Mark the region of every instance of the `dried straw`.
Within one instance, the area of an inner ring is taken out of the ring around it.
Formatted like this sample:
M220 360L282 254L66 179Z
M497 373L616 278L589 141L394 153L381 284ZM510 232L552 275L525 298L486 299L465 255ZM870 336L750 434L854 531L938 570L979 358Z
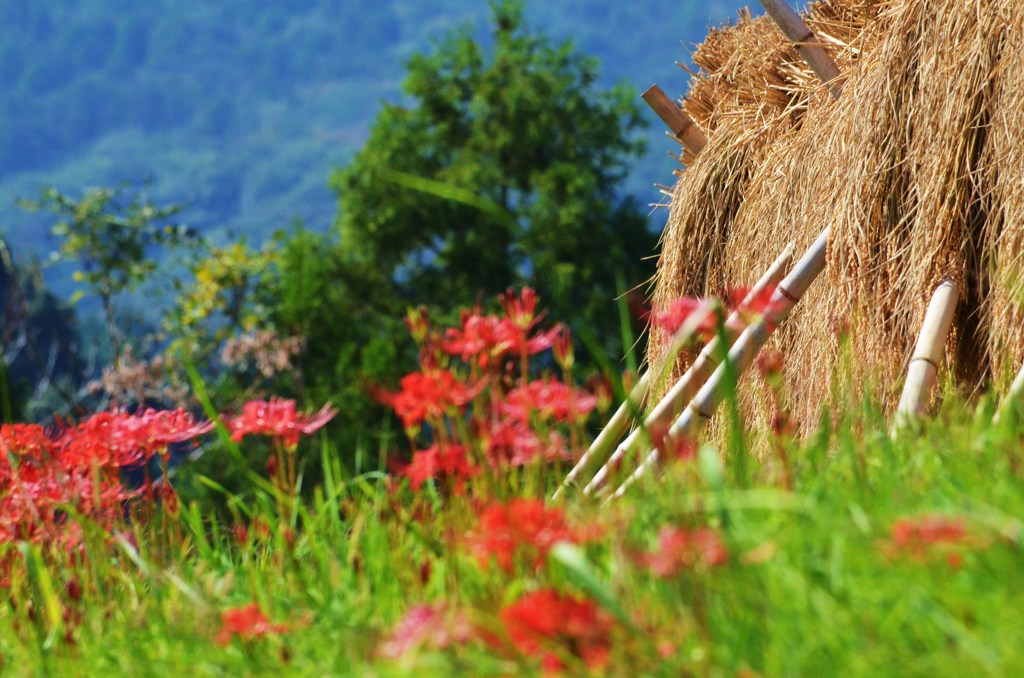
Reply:
M831 226L826 277L774 340L787 356L785 371L796 422L805 430L819 422L822 407L828 407L846 341L857 360L852 367L854 384L870 384L887 408L894 408L900 392L884 385L899 383L932 292L943 277L952 279L962 293L947 357L967 389L1008 381L1024 359L1024 148L1018 135L1024 124L1024 4L1006 0L935 0L829 0L810 5L805 19L838 66L845 81L843 97L835 102L767 18L741 17L737 24L713 31L694 57L701 70L694 78L685 100L686 111L708 135L708 145L675 186L653 297L658 305L684 294L713 295L762 271L777 242L793 241L806 248L825 224ZM746 394L744 413L761 416L769 407L753 394ZM665 338L653 332L648 359L656 365L664 350Z
M787 318L796 305L825 268L826 250L829 240L829 231L827 227L796 264L793 269L779 284L771 298L771 302L760 319L746 328L728 352L728 360L718 367L682 413L673 423L665 437L666 446L672 446L677 441L684 439L695 440L704 422L710 420L724 396L724 382L731 371L738 378L747 369L773 332L775 327ZM626 489L658 461L660 453L656 448L648 453L640 467L613 493L612 498L620 497Z

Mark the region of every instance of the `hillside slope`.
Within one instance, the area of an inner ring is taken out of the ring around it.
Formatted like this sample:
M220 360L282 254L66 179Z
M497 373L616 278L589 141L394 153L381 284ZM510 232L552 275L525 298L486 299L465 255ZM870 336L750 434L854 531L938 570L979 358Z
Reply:
M259 2L231 0L194 4L160 0L140 4L123 0L56 0L45 3L0 3L0 143L0 229L38 253L46 252L44 218L14 208L15 197L32 197L47 183L75 195L89 186L150 181L156 199L187 203L186 219L206 232L248 233L255 241L298 217L314 228L327 228L337 208L326 183L331 167L345 162L362 143L381 100L397 100L405 60L448 29L465 21L482 32L489 9L474 0L336 0ZM688 0L669 7L646 0L617 5L581 0L557 3L530 3L527 13L533 25L601 59L603 84L627 80L639 90L658 80L673 94L682 90L684 80L672 61L689 58L682 41L699 41L709 23L727 19L740 3ZM651 182L668 183L672 163L660 142L661 126L651 126L652 146L626 188L646 202L655 199Z

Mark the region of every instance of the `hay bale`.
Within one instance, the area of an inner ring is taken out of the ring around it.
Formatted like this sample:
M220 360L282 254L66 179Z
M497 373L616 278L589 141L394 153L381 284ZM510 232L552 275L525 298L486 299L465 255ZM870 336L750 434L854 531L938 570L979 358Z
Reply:
M756 278L785 241L795 240L799 252L828 225L832 229L826 274L773 341L787 354L786 375L799 425L815 425L840 376L858 385L872 381L886 408L896 406L900 382L932 291L941 279L951 277L963 292L948 358L962 383L971 390L996 379L1007 384L1024 358L1024 148L1015 136L1024 126L1024 6L1011 0L936 0L829 0L810 5L806 18L847 79L841 100L833 101L768 19L742 16L736 25L714 30L694 57L699 66L685 101L687 111L708 134L708 146L676 184L652 298L656 306L681 295L710 295ZM648 357L653 365L659 362L665 338L652 333ZM748 415L766 417L765 406L746 388ZM847 325L853 373L841 374Z

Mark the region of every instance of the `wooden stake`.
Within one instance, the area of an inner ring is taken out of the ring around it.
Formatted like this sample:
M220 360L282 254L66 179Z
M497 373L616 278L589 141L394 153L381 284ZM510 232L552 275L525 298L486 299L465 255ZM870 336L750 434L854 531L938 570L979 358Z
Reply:
M758 321L746 328L729 351L728 359L737 380L742 376L779 323L784 320L803 296L809 286L825 268L829 231L827 227L778 286L767 309ZM705 421L710 420L724 395L722 387L727 367L724 363L718 367L678 418L674 422L665 438L667 448L682 439L695 440ZM640 466L613 494L612 499L621 496L631 484L644 475L646 471L658 462L659 452L655 449L649 452Z
M607 458L613 447L629 427L630 423L639 412L650 388L652 378L650 369L645 372L604 428L567 476L561 485L552 496L553 500L558 499L566 489L574 486L577 479L592 464L601 463ZM663 377L665 366L673 363L680 349L689 342L711 314L718 312L720 305L717 300L708 300L696 309L677 330L673 337L666 356L666 361L658 375L659 379Z
M707 142L706 138L690 117L655 84L642 94L643 99L669 128L674 136L678 139L691 155L696 156L703 149Z
M833 96L838 99L844 84L839 78L840 72L837 66L821 45L817 38L800 16L788 4L785 0L760 0L761 4L811 68L826 85L828 85Z
M1017 406L1017 402L1024 393L1024 366L1022 366L1016 377L994 416L993 423L999 423L1004 415Z
M924 413L937 378L938 367L943 357L946 342L951 326L958 299L958 291L955 283L948 279L941 282L936 289L929 304L918 340L908 368L907 377L896 415L894 430L900 430Z
M584 489L584 493L591 494L602 486L615 468L642 443L647 432L659 428L676 417L712 372L717 363L720 347L719 337L715 336L703 349L689 369L645 418L641 426L637 428L627 437ZM792 258L794 243L789 243L782 253L755 284L736 310L726 319L726 327L735 326L742 322L741 309L751 303L767 289L778 284ZM671 360L664 360L663 365L671 365Z

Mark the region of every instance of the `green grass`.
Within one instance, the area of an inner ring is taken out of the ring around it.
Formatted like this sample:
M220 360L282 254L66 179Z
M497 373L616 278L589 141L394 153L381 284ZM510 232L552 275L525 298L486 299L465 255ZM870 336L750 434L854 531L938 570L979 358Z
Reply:
M240 523L259 519L269 527L264 539L250 523L248 542L240 543L230 526L188 505L164 532L139 520L129 534L113 538L86 525L87 555L76 559L17 542L3 546L12 577L0 610L0 652L5 673L15 675L506 675L537 670L537 662L497 643L472 642L440 651L424 648L396 660L379 657L378 646L407 611L418 603L446 601L488 628L500 629L496 612L524 592L544 585L591 598L616 617L609 673L619 675L1015 675L1024 671L1022 638L1024 482L1020 475L1021 435L1012 424L991 425L991 406L968 404L951 394L933 421L892 441L880 415L873 408L852 406L788 451L792 466L792 491L783 490L777 465L771 458L748 464L745 482L733 477L728 453L705 445L694 462L673 464L659 480L648 478L612 505L571 496L564 505L573 526L601 526L603 537L581 547L558 548L537 571L526 561L511 572L481 566L467 549L464 535L475 527L482 502L488 499L547 495L566 469L535 467L494 482L472 484L464 496L426 485L418 492L378 471L351 477L323 448L324 482L308 501L296 503L289 523L282 523L274 500L258 488L227 502ZM665 525L710 526L720 532L731 554L727 566L686 568L670 579L654 578L637 555L655 548L658 531ZM967 541L910 554L892 548L892 526L899 518L936 514L965 520ZM255 601L273 622L289 625L288 632L222 646L214 642L223 610ZM75 602L67 583L73 580L83 593Z

